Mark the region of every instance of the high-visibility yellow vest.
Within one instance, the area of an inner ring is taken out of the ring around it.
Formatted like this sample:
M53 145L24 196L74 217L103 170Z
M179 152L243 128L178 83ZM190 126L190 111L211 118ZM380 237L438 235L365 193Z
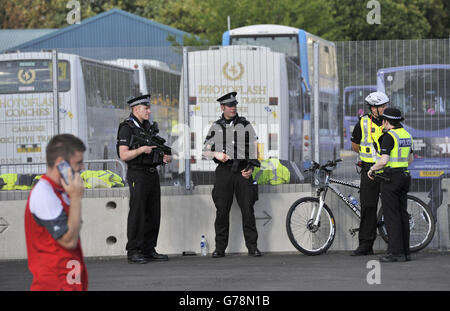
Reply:
M7 174L2 174L0 175L0 179L3 180L3 185L0 189L3 190L30 190L32 187L32 181L35 177L35 175L33 174L25 174L9 173L5 173Z
M288 168L281 164L279 160L271 158L273 159L268 159L261 161L261 167L255 167L252 176L255 181L259 184L267 184L276 185L285 183L289 183L290 179L290 173Z
M40 180L43 175L39 175L35 176L32 182L32 187Z
M83 180L85 188L104 188L119 187L123 187L124 185L122 178L118 175L109 170L104 171L104 170L86 170L80 175Z
M18 177L19 176L15 173L8 173L6 174L1 174L0 177L3 180L4 184L2 188L2 190L15 190L15 185L17 181Z
M386 165L386 167L397 168L408 168L408 157L412 148L413 140L412 136L403 128L399 128L395 129L392 129L387 132L394 140L394 146L390 153L389 161Z
M360 148L360 160L364 162L371 163L375 163L380 157L379 151L380 151L379 139L383 134L382 130L382 126L378 126L374 121L373 123L368 115L364 115L360 120L360 124L361 130L362 135L359 150ZM378 148L378 153L373 144L374 141Z

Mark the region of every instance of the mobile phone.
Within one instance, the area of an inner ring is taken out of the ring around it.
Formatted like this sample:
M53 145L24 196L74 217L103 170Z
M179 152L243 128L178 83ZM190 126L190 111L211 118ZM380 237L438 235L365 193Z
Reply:
M65 182L68 186L69 183L68 170L69 167L72 171L72 176L76 175L75 174L74 170L71 167L67 161L61 161L57 166L58 169Z

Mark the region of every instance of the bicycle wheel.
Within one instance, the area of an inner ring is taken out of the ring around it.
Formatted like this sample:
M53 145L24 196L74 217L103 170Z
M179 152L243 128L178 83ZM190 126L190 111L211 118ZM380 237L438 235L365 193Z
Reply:
M335 235L335 224L334 217L330 209L324 204L317 227L313 224L315 217L313 213L317 214L319 207L319 198L305 197L294 202L287 213L286 222L286 227L289 239L295 248L304 254L309 255L317 255L326 252L333 242Z
M409 222L410 224L410 251L415 252L424 248L432 241L435 231L435 221L430 209L424 202L416 197L408 195L407 198L407 211L410 216ZM378 212L378 229L381 236L386 243L388 243L388 237L382 213L382 208Z

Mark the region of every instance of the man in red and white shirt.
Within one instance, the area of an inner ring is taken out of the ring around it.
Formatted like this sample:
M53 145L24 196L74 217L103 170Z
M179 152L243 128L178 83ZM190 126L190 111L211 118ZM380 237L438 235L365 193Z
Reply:
M29 195L25 212L25 230L28 260L28 266L33 276L31 290L78 291L87 290L88 284L87 272L83 257L79 236L81 225L81 201L85 187L79 173L84 168L83 155L86 148L81 140L70 134L62 134L53 137L48 144L46 149L47 167L47 172L32 189ZM67 168L68 184L64 180L56 165L66 160L72 169Z

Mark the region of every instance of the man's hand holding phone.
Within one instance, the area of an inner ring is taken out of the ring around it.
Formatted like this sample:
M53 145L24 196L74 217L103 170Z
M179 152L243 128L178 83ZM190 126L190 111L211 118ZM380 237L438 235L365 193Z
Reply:
M57 167L61 174L61 184L64 189L69 195L72 199L77 197L80 198L83 196L84 190L84 184L81 178L79 173L74 171L66 161L60 163Z

